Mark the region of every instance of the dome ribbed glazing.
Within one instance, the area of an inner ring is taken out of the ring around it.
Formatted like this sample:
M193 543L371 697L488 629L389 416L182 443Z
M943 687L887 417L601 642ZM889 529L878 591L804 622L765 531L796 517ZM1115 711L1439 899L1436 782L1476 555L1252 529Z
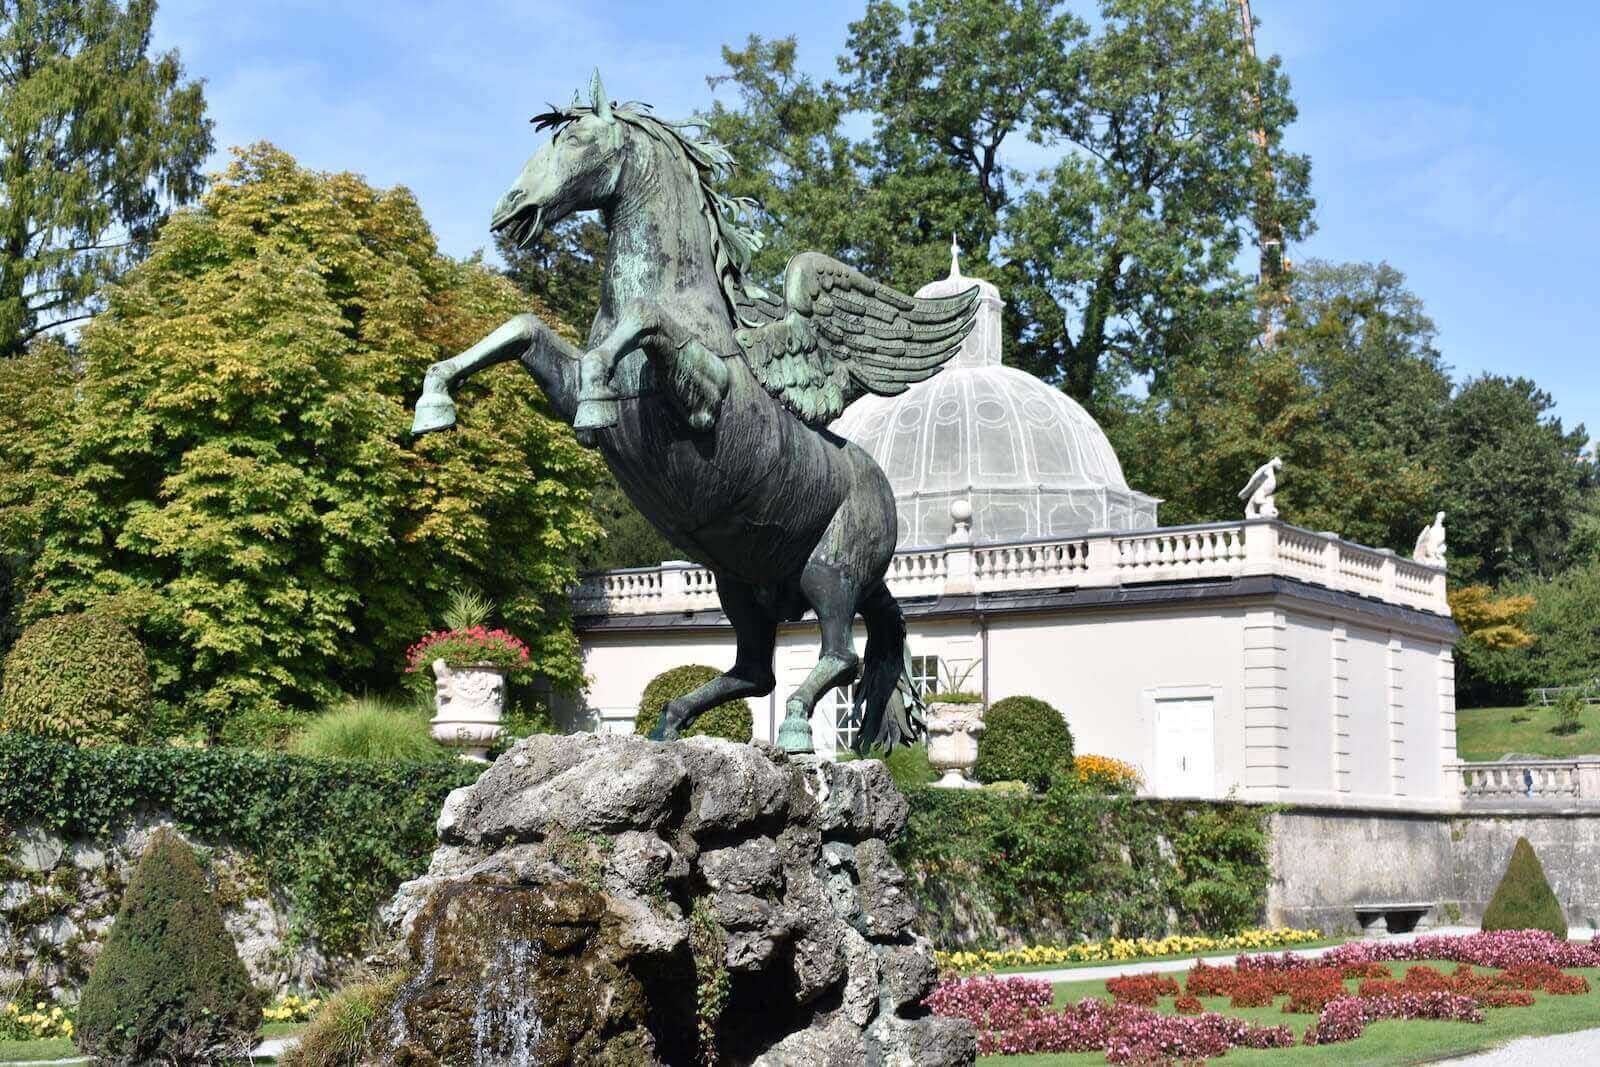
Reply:
M993 284L961 276L953 247L951 275L921 288L918 297L954 295L976 284L980 289L977 323L960 350L939 374L896 397L865 396L851 405L833 425L833 430L867 450L885 471L895 492L901 548L943 545L953 529L949 506L959 499L971 502L973 541L991 543L1068 536L1092 531L1149 529L1156 525L1157 499L1129 489L1117 457L1103 431L1075 400L1027 373L1001 365L1001 315L1004 304Z

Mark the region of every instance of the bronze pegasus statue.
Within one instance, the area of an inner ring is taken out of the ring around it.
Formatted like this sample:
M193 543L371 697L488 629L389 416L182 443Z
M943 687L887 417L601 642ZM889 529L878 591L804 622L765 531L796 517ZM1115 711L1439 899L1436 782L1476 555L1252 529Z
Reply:
M519 359L585 444L598 448L630 500L676 546L713 570L722 607L737 636L736 661L726 673L667 705L651 737L672 740L704 710L730 699L767 696L775 687L773 660L778 626L814 610L821 630L822 656L788 700L778 743L791 751L812 751L809 717L818 701L834 687L856 683L857 750L888 749L922 734L921 705L910 681L903 616L884 579L896 542L896 508L887 477L867 453L827 429L850 402L865 394L895 395L938 372L972 329L977 289L940 299L911 298L817 252L795 255L785 269L781 297L745 277L763 237L747 223L752 202L725 197L713 187L734 165L723 146L688 135L695 125L662 121L641 104L610 102L596 72L588 103L548 111L532 121L552 133L496 207L491 226L524 247L571 213L598 209L609 234L600 302L585 352L573 347L534 314L517 315L463 354L428 368L412 432L442 430L455 422L451 385L492 364ZM852 630L858 612L868 631L864 662L855 652Z

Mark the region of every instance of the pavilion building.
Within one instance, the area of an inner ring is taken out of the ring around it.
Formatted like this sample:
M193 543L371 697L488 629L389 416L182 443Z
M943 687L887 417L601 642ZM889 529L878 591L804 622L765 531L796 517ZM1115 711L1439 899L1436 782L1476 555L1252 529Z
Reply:
M979 320L963 347L940 374L897 397L863 397L832 428L871 453L888 475L896 496L900 537L887 580L906 612L917 683L932 692L955 684L993 701L1012 695L1038 696L1060 710L1073 731L1077 752L1113 756L1139 766L1152 795L1444 811L1457 804L1453 646L1458 634L1445 599L1445 569L1272 519L1241 519L1170 528L1157 525L1158 500L1130 488L1106 435L1082 407L1057 389L1001 362L1002 298L992 285L963 277L953 260L951 274L918 292L933 297L980 285ZM643 686L662 670L694 662L725 669L734 659L734 633L719 609L713 574L694 563L671 562L587 576L573 596L589 687L582 706L566 709L576 725L630 731ZM774 738L788 695L819 657L819 634L810 620L781 628L777 651L778 689L753 705L757 738ZM849 694L839 692L820 703L812 725L819 751L832 752L854 740Z

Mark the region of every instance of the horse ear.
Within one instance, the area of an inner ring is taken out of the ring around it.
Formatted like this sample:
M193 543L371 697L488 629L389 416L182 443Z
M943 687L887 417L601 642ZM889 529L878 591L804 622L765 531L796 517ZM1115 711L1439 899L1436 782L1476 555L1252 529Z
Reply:
M604 89L598 68L596 68L592 77L591 86L591 106L594 114L609 123L615 121L611 106Z

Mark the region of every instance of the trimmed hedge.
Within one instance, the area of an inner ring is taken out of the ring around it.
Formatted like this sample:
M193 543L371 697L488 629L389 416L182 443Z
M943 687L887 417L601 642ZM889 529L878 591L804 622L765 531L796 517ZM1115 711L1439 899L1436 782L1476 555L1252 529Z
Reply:
M709 681L720 676L723 672L706 665L687 665L663 671L649 682L642 693L635 723L635 735L646 736L656 727L666 702L685 695ZM720 737L743 743L751 742L753 734L753 717L748 702L742 699L735 699L708 709L699 716L688 730L682 732L681 737L707 736Z
M1519 837L1514 847L1505 872L1483 916L1481 929L1485 931L1533 929L1545 930L1562 939L1567 938L1568 926L1561 907L1550 886L1540 863L1531 845L1525 837Z
M252 984L190 847L164 827L153 834L123 895L116 919L80 999L76 1040L79 1049L103 1064L206 1063L232 1060L241 1048L249 1048L261 1025L263 996Z
M484 767L459 761L384 763L315 759L232 750L102 746L80 749L54 741L0 732L0 827L37 823L61 834L103 839L141 809L165 813L191 838L224 840L259 857L271 885L288 893L296 935L312 937L325 952L339 956L359 949L375 911L403 881L424 871L435 844L435 821L448 792L475 780Z
M1047 789L1054 778L1071 772L1073 757L1073 738L1061 714L1050 704L1030 696L1011 696L996 702L985 711L983 732L979 735L974 777L981 782L1022 781L1039 790Z
M119 621L99 615L68 614L43 619L26 628L6 657L3 688L0 692L0 729L20 731L78 743L116 742L133 739L151 713L151 686L145 652L137 637Z
M1269 873L1267 810L1229 802L1186 802L1081 793L1059 785L1042 794L924 789L907 793L910 811L906 828L892 848L920 905L916 928L944 950L1002 947L1023 943L1050 943L1195 932L1220 935L1258 925L1264 913Z

